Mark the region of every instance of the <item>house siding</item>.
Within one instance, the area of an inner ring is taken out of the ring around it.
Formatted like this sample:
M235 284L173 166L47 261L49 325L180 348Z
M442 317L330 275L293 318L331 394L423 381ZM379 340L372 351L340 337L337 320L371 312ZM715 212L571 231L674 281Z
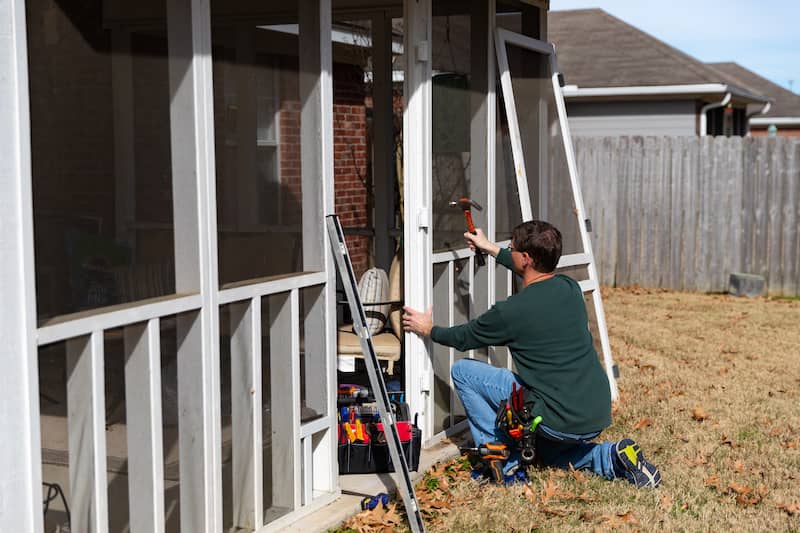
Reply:
M568 102L567 107L570 129L574 136L656 135L679 136L697 136L697 116L694 101L650 101L648 102Z

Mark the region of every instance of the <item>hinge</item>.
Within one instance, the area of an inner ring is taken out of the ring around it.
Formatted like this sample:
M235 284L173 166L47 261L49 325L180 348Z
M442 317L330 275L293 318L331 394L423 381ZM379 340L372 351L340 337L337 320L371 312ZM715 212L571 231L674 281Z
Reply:
M428 41L420 41L416 47L416 60L419 62L426 62L430 61L430 50Z

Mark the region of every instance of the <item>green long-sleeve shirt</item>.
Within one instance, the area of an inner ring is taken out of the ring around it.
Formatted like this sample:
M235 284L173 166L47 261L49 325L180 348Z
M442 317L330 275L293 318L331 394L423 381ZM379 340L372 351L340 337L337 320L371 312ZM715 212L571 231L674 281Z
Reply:
M592 342L583 294L577 281L563 275L557 275L550 279L530 284L520 292L495 305L486 312L468 323L450 328L434 326L430 335L433 341L463 351L492 345L508 347L515 363L518 375L531 391L535 402L534 415L542 415L542 423L558 431L575 434L584 434L602 430L611 424L611 404L609 384ZM509 249L502 249L496 260L511 270L512 266Z

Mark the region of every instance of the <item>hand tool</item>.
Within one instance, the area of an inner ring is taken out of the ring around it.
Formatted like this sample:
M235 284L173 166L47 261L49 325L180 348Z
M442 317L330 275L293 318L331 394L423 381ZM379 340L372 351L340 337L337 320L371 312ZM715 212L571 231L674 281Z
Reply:
M361 510L373 510L380 504L386 507L389 502L389 494L381 492L371 497L368 496L363 498L361 502Z
M459 199L449 202L448 206L460 208L463 212L467 224L468 230L471 234L476 234L476 229L472 219L471 210L473 207L481 212L482 207L477 203L469 198L463 197ZM483 252L476 248L475 252L476 260L480 266L485 266L485 258Z
M503 466L510 456L510 452L506 444L501 442L486 442L477 447L464 447L460 448L461 453L478 457L487 469L495 483L500 483L504 482Z

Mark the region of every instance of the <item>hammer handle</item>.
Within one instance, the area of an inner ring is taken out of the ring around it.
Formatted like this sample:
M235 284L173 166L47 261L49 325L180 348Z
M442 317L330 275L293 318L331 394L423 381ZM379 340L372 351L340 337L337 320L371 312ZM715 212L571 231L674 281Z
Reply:
M473 234L476 234L476 230L471 214L471 210L464 210L464 214L468 228L468 231ZM479 266L485 266L485 258L483 254L480 250L476 249L475 253L476 255L476 260Z

